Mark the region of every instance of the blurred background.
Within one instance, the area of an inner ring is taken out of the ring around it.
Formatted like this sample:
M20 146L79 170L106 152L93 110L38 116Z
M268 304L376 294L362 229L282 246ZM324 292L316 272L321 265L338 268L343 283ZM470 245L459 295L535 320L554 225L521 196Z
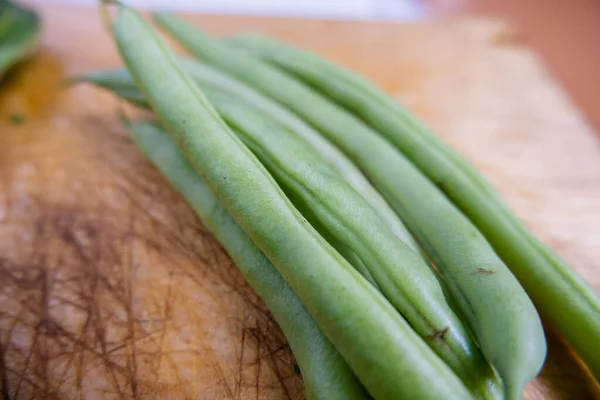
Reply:
M543 60L547 68L563 86L567 94L595 127L596 131L600 130L600 56L600 0L217 0L129 0L130 4L146 8L166 8L201 12L305 17L335 19L356 19L412 21L425 19L476 14L502 18L513 23L522 36L518 38L534 49ZM51 2L82 4L94 4L97 0L45 0Z

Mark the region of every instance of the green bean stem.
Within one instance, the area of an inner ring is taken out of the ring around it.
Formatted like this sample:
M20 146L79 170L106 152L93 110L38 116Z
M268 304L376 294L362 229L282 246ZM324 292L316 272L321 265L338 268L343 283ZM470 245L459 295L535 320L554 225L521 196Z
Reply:
M482 348L484 354L503 378L508 396L513 399L520 398L525 383L537 375L545 360L546 346L542 325L535 308L519 283L497 256L486 240L465 216L456 209L431 181L418 170L386 140L350 114L291 77L259 60L227 46L172 15L160 13L155 15L157 22L194 54L277 100L311 123L355 161L426 248L441 271Z
M340 256L310 225L293 206L258 160L229 129L188 75L183 72L174 56L155 30L135 12L121 6L113 29L119 50L128 68L162 122L178 144L187 159L235 220L269 259L296 294L369 392L377 399L408 398L470 398L468 391L456 376L426 345L377 290L373 287Z
M336 65L312 53L260 36L253 36L234 38L234 44L248 50L305 80L359 115L393 143L443 190L450 199L466 214L488 239L496 251L514 273L552 327L562 334L583 359L596 378L600 380L600 359L597 355L597 347L600 342L600 298L588 284L554 252L534 236L511 210L487 181L472 165L446 144L405 108L375 85L360 75Z

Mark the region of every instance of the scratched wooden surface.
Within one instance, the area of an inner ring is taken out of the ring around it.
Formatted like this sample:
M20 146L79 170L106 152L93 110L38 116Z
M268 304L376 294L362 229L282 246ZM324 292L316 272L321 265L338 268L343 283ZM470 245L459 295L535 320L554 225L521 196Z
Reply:
M107 94L86 86L63 90L60 82L70 74L119 65L118 57L93 8L40 8L46 23L42 48L37 56L0 86L0 383L5 394L14 399L136 398L267 399L303 398L303 387L284 338L270 315L223 252L183 202L131 144L118 122L116 101ZM588 126L511 28L499 22L467 19L411 25L203 16L192 19L216 34L258 29L313 49L372 78L414 110L483 171L536 233L570 262L596 289L600 289L600 145ZM527 388L528 399L583 399L597 397L599 392L559 340L550 334L550 356L541 377Z

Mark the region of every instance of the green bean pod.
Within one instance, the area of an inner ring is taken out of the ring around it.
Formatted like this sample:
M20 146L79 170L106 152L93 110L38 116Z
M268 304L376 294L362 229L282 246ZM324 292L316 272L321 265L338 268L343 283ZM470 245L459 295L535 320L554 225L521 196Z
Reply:
M113 29L119 50L129 70L154 110L192 166L234 219L272 263L297 295L325 334L340 353L371 395L377 399L412 398L470 398L468 391L456 376L426 345L385 299L326 242L293 206L258 160L229 129L188 75L182 71L174 55L153 28L131 9L121 5Z
M267 305L285 335L298 363L309 399L367 399L368 396L342 357L320 330L312 317L292 290L270 262L221 205L210 189L193 170L173 141L158 124L147 122L137 122L128 127L134 142L175 188L180 192L208 230L213 233L238 267L249 284Z
M329 165L306 142L241 99L229 93L203 85L202 90L222 117L269 170L295 205L330 243L335 243L334 247L348 249L359 257L357 269L378 287L436 352L482 397L499 398L499 388L494 385L494 374L481 355L477 347L446 302L436 278L420 256L400 241L363 198ZM117 94L119 89L129 95L134 93L133 87L125 85L125 77L121 74L119 84L113 84ZM106 87L111 80L105 74L96 74L95 82L101 82ZM137 103L140 96L134 94L133 99Z
M563 335L583 359L596 378L600 380L600 357L596 357L600 334L600 297L584 280L553 251L536 238L510 209L486 179L467 161L443 141L398 102L362 76L327 61L312 53L260 36L237 37L232 41L235 45L250 51L307 81L359 115L393 143L443 190L446 194L473 222L491 243L495 250L514 273L545 317L557 331Z
M507 395L512 399L520 398L525 383L537 375L545 361L546 347L543 329L535 307L516 279L495 253L487 241L473 225L444 195L438 188L386 140L352 115L293 78L259 60L235 50L201 32L192 26L168 14L157 14L155 18L159 24L197 56L277 100L308 121L353 159L425 247L446 279L451 291L473 331L485 355L503 378Z

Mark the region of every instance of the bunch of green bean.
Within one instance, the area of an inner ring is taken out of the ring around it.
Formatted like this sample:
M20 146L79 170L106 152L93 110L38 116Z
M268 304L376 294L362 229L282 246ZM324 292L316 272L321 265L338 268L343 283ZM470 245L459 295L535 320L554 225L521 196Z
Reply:
M546 348L542 327L535 308L517 281L473 224L437 189L435 185L386 140L357 118L323 97L307 86L265 63L239 52L169 14L157 14L155 20L195 55L254 87L288 107L311 123L355 161L417 237L437 265L462 313L473 331L485 356L498 371L504 382L507 396L511 398L520 397L524 384L535 376L543 364Z
M309 223L292 204L265 168L254 155L230 130L197 86L181 68L173 54L154 30L133 10L120 5L113 31L119 50L129 70L155 112L196 172L208 186L221 204L270 261L310 313L321 330L343 358L369 394L375 398L471 398L469 391L446 364L432 351L380 292L357 272Z
M511 269L550 323L568 341L584 360L596 378L600 380L600 358L597 354L597 347L600 342L600 298L586 282L556 254L535 237L512 212L494 189L477 170L456 152L444 143L429 129L398 103L370 82L357 74L325 60L315 54L259 35L247 35L234 38L231 43L237 47L260 57L306 81L357 114L398 148L450 198L487 238L498 254Z
M222 244L251 285L272 310L298 361L310 399L483 398L521 399L525 384L538 374L546 356L546 345L542 324L528 292L539 307L547 306L530 287L532 279L559 262L518 221L480 175L403 109L363 79L309 53L263 37L248 36L226 41L215 39L170 14L155 14L156 21L203 62L176 58L154 29L134 11L121 5L112 30L127 69L98 72L75 78L108 89L127 101L153 110L160 123L134 123L130 127L134 141L184 197ZM590 300L580 308L591 312L595 300L593 290L577 296L555 282L554 288L570 302ZM576 276L562 263L559 269L569 280L571 291L578 289ZM524 267L523 263L542 259L547 264ZM596 323L575 321L585 329Z
M493 188L473 166L443 142L408 111L373 84L359 75L325 60L316 55L272 39L257 35L235 37L232 42L235 46L258 56L305 80L362 117L381 134L385 136L413 162L467 215L486 237L500 256L508 265L553 327L564 336L585 361L596 378L600 378L600 359L597 355L597 345L600 341L600 299L593 289L550 249L537 239L511 211Z
M201 81L201 88L221 116L268 169L295 205L309 220L368 280L372 282L407 319L413 327L442 358L482 397L495 397L494 375L465 329L447 304L437 280L418 252L404 244L364 198L304 140L254 107L254 103L243 101L230 92L214 88L216 82L230 80L216 71L202 65L194 65L197 77L221 78ZM109 89L138 105L143 105L143 95L136 91L135 81L124 71L110 71L79 78ZM355 259L348 257L344 248L357 255L359 265L354 264ZM262 98L258 93L251 98ZM357 170L357 179L361 176ZM199 72L207 73L199 76Z

